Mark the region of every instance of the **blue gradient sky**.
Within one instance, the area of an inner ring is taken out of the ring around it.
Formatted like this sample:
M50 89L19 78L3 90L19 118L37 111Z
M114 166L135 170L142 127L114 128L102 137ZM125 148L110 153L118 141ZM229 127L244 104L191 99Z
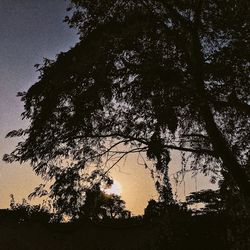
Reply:
M62 22L66 12L67 2L62 0L1 0L0 3L0 102L0 154L1 160L4 153L10 152L18 140L4 138L8 131L24 126L28 123L20 120L20 115L23 109L22 104L15 94L19 91L27 90L36 80L38 75L33 66L37 63L41 63L44 57L53 58L58 52L67 50L77 42L78 38L75 31L68 28L67 24ZM40 178L36 177L27 164L21 167L16 164L6 164L0 160L0 207L6 207L9 203L9 193L15 194L17 198L24 197L29 193L36 184L40 182Z

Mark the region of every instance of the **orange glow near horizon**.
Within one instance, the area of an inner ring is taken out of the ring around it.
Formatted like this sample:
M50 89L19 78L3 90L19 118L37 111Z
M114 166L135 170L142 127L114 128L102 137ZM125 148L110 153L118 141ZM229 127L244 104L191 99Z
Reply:
M151 176L149 169L145 169L138 161L138 157L135 153L127 157L126 161L116 166L111 170L110 174L114 181L113 185L105 191L109 194L113 193L120 196L126 203L126 208L135 215L142 215L150 199L158 200L158 194L155 188L154 181ZM0 202L0 208L5 208L9 207L10 201L10 194L14 194L16 202L21 202L23 198L27 199L27 197L42 181L40 177L35 175L31 168L25 163L23 167L17 163L15 163L1 169L0 178L1 183L0 188L1 197ZM178 154L172 154L172 160L169 165L169 171L173 194L174 193L178 192L177 200L183 200L185 195L194 191L197 185L199 190L205 187L209 188L213 188L211 184L209 186L209 181L204 177L199 178L198 184L195 184L195 180L193 179L187 173L185 187L184 189L184 182L176 186L171 178L171 174L175 172L180 166L180 159ZM34 203L38 203L41 199L37 198L29 202ZM150 166L150 162L146 163Z

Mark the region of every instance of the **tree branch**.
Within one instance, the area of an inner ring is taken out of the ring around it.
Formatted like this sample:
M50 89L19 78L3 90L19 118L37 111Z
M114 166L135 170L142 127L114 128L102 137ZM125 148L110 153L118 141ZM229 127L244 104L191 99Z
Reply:
M104 134L99 134L93 135L95 134L89 134L81 136L76 136L72 139L76 139L93 138L107 138L109 137L116 138L116 139L120 137L126 139L128 139L132 141L136 141L140 143L148 145L148 141L144 139L132 136L133 135L124 135L119 132L114 132L116 133Z
M164 145L164 148L169 149L181 151L190 152L197 154L206 154L216 157L218 157L217 153L214 151L206 149L202 149L188 148L172 145Z

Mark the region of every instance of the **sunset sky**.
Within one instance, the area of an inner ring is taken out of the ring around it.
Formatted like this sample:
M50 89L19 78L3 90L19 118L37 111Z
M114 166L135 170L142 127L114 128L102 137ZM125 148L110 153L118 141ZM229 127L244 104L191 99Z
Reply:
M78 38L75 31L68 28L67 24L63 23L62 21L66 13L67 2L62 0L0 0L0 32L1 36L0 43L0 123L0 156L2 160L3 153L8 153L12 151L18 140L14 139L4 139L5 136L10 130L19 128L27 125L27 121L21 121L20 116L23 109L20 100L16 96L17 92L27 90L32 84L36 82L38 74L33 66L38 63L41 63L43 58L52 58L61 51L66 51L77 42ZM120 183L122 192L121 194L127 205L127 209L131 210L134 214L138 214L142 213L149 199L157 197L153 182L148 171L138 164L137 156L135 155L130 157L123 163L112 171L112 175L115 180ZM20 167L17 163L11 164L6 164L1 160L0 165L0 208L9 207L9 195L13 193L19 203L22 198L26 198L28 194L32 192L35 186L41 183L41 179L33 173L28 163ZM206 178L199 178L198 183L187 175L186 182L186 194L190 191L203 188L208 183ZM177 170L180 164L179 156L173 153L170 165L170 174ZM179 198L184 196L183 184L178 187Z

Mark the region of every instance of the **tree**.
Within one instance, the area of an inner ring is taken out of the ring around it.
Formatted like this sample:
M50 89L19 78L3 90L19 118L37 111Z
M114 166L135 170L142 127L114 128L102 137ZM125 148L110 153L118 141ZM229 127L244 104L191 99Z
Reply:
M147 221L149 221L153 219L154 218L161 217L164 213L163 214L165 206L164 207L160 206L163 204L160 204L154 200L152 199L148 201L148 204L144 211L144 219Z
M56 61L46 59L43 65L36 65L41 77L26 93L18 93L24 103L25 110L22 117L31 121L28 128L10 132L7 137L26 135L26 140L18 144L14 152L3 157L6 162L18 161L22 162L29 161L36 173L47 179L52 179L62 173L74 172L78 179L71 178L70 182L57 178L54 185L70 187L88 180L88 165L95 166L96 171L91 181L98 182L107 176L109 170L129 153L144 153L155 162L156 177L165 200L172 201L171 188L168 181L168 164L171 150L177 150L182 153L183 163L188 163L188 159L192 159L191 168L195 171L225 173L233 178L233 184L246 199L250 195L249 161L249 85L249 3L245 1L228 0L210 1L197 0L193 1L166 1L156 0L134 1L107 0L103 1L72 0L68 16L64 19L70 26L79 30L80 41L67 52L58 54ZM51 196L57 196L55 188Z
M120 196L113 194L107 194L99 189L100 188L92 188L86 191L86 196L84 204L80 209L80 211L78 215L79 218L84 217L82 218L97 219L104 219L108 218L111 219L128 218L129 212L130 211L125 210L125 201L122 200Z
M52 221L53 219L53 215L50 210L49 206L45 204L41 205L31 205L24 199L23 198L22 203L16 203L13 195L11 193L10 198L11 196L10 206L11 210L10 211L12 214L13 219L18 223L48 223Z
M165 202L158 202L152 199L148 201L148 204L144 211L144 220L149 221L151 221L157 218L160 218L161 222L163 218L166 219L166 223L169 223L171 219L171 221L175 221L175 218L180 216L188 214L187 212L188 212L187 208L186 203L182 203L176 204L178 203L167 204L167 206Z
M113 219L118 218L122 218L126 217L125 204L125 203L121 198L120 196L113 194L109 195L104 196L104 201L102 207L105 209L106 213L106 217L112 218Z

